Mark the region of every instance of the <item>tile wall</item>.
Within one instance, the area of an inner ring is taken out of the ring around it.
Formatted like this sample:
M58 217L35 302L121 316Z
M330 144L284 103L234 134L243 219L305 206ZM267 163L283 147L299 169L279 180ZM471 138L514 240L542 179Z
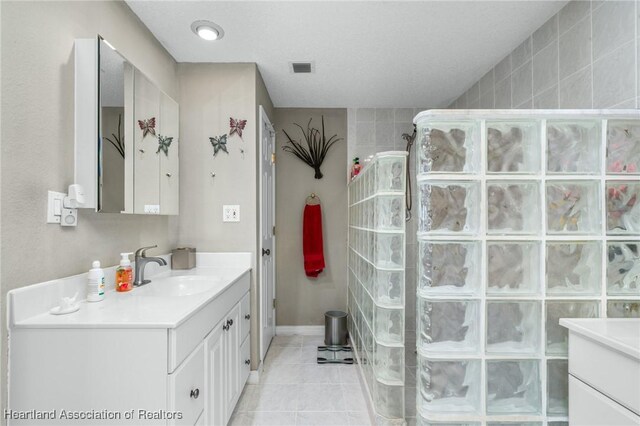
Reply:
M574 1L570 2L454 101L449 107L455 109L541 109L640 108L640 0L604 1Z

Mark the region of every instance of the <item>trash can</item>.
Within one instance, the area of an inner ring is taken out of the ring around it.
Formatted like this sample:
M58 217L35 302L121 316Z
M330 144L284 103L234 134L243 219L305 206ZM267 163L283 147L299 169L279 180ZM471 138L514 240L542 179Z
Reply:
M325 345L330 346L346 346L347 342L347 313L340 311L327 311L325 314Z

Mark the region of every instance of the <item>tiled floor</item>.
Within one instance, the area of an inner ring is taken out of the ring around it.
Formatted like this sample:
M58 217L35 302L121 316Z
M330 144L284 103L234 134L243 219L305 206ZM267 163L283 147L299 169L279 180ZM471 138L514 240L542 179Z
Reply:
M231 426L259 426L266 425L289 426L309 426L313 425L332 426L370 426L364 391L360 385L356 365L317 365L317 346L323 345L323 338L319 336L296 336L275 336L267 355L263 372L257 385L246 385L230 422Z

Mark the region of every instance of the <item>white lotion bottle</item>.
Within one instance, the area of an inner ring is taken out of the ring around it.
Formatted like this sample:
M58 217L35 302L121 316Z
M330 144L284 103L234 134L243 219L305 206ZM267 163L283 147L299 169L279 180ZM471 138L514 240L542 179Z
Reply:
M105 278L104 271L101 267L100 261L95 260L92 264L92 269L90 269L88 273L87 294L87 302L98 302L104 300L105 282Z

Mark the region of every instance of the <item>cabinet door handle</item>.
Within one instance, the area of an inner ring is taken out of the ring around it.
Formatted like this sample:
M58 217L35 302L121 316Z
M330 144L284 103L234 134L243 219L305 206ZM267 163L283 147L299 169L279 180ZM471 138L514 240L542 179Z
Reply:
M269 256L271 253L270 249L264 249L263 247L262 251L262 255L265 256L265 255Z
M198 399L199 395L199 389L197 388L190 391L190 397L194 399Z
M166 173L167 178L168 177L171 177L173 175L170 173Z
M251 316L250 314L247 314L243 317L247 320L249 320Z
M233 325L233 319L229 319L227 322L227 323L229 327Z
M250 359L246 359L248 360L245 360L245 364L248 365L250 365L251 362Z
M229 326L228 323L224 325L222 326L224 327L222 327L224 331L228 331L229 330Z

